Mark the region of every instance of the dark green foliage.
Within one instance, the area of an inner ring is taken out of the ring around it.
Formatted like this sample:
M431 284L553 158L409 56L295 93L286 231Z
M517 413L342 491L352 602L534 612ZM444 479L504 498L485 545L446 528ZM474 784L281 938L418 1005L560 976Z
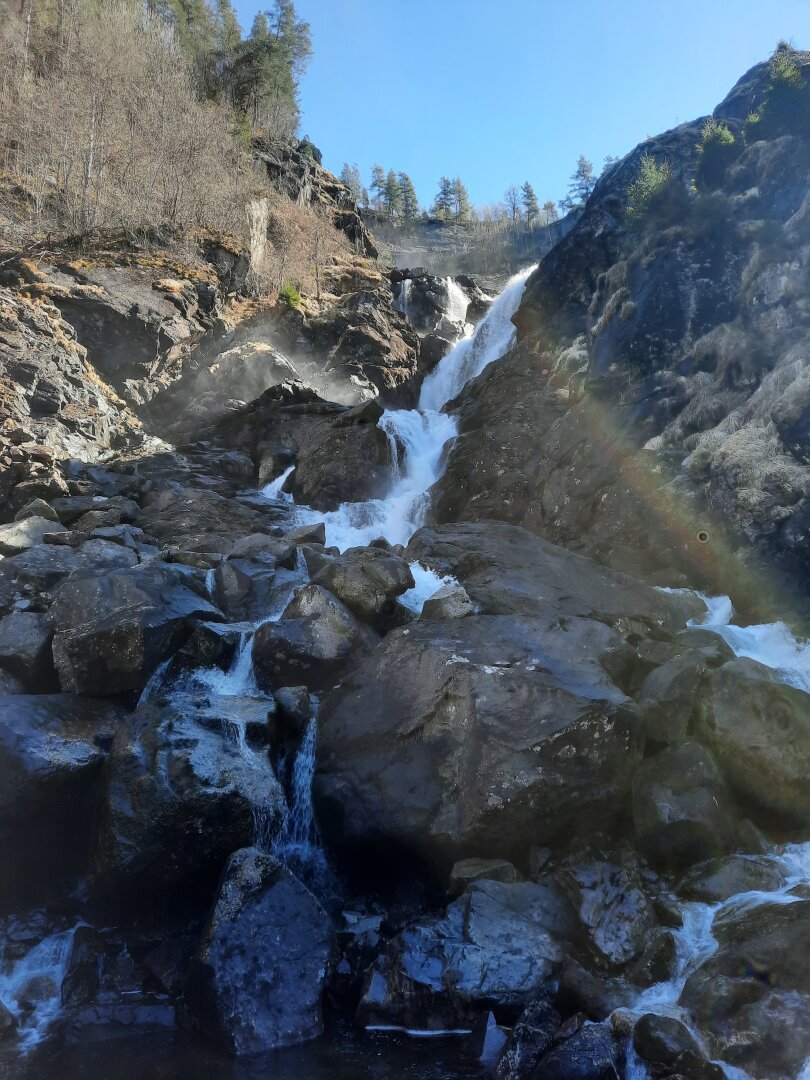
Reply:
M372 177L370 186L371 200L373 206L379 211L382 209L386 180L386 174L383 168L379 164L375 164L372 169Z
M724 124L710 117L705 122L701 131L701 138L696 148L698 154L695 181L699 188L712 189L718 186L723 180L727 167L739 154L740 148L731 130Z
M439 184L439 189L432 208L432 213L437 217L443 220L447 220L451 218L454 210L454 195L453 190L454 182L446 176L441 176Z
M355 202L361 203L363 194L363 188L362 181L359 169L356 164L351 165L345 162L340 174L340 178L343 183L349 190Z
M522 185L521 192L523 207L529 225L539 215L540 209L538 200L535 191L528 180Z
M419 203L413 183L407 173L401 172L398 175L398 180L401 191L402 200L401 205L401 213L403 221L410 222L416 220L420 212Z
M286 282L280 291L279 296L279 301L290 307L298 308L301 303L301 296L295 286L290 282Z
M456 221L468 221L472 208L468 193L465 185L459 176L456 176L452 183L453 214Z
M788 43L781 41L770 60L770 83L764 99L757 112L751 114L746 121L744 132L746 142L751 143L758 140L775 138L787 134L800 135L807 134L810 129L810 88L801 71L798 54Z
M575 172L571 177L567 195L559 204L564 213L578 206L584 206L595 186L596 182L593 165L584 155L580 155Z
M383 204L387 215L390 220L400 215L402 208L402 192L397 175L393 170L389 170L386 176L383 192Z
M635 225L645 222L656 210L662 209L669 200L675 186L671 166L666 160L659 160L649 154L644 154L641 159L639 173L636 180L632 182L628 190L627 220Z

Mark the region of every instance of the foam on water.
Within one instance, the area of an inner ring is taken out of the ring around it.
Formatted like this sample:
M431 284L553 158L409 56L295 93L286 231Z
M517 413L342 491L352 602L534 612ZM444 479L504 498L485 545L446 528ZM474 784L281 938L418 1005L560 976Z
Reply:
M18 1019L17 1046L24 1053L42 1041L61 1009L61 990L72 950L74 936L77 926L43 939L22 957L15 960L3 955L0 961L0 1002Z
M416 585L399 597L399 602L416 613L421 613L424 603L440 589L446 585L457 585L458 581L450 575L441 575L417 562L410 562L410 568Z

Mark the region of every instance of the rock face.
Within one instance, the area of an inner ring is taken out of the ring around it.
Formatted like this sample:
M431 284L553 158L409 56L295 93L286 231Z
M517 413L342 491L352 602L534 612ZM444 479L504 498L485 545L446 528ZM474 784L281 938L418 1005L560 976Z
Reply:
M799 357L806 351L806 323L801 290L807 251L807 143L800 134L742 138L742 124L769 91L769 67L763 63L750 71L715 113L735 134L734 158L717 185L699 185L698 195L690 194L702 119L646 141L601 177L581 217L530 278L517 316L518 348L467 388L460 413L460 433L433 509L437 520L499 518L522 524L554 541L590 553L613 566L650 572L698 574L716 586L723 581L726 544L749 546L804 580L806 472L806 377ZM671 164L677 197L635 229L627 220L628 191L645 154ZM799 54L799 67L807 74L807 54Z
M449 906L444 916L414 923L399 934L367 974L358 1017L367 1025L384 1024L401 1026L409 1029L440 1030L469 1027L486 1002L502 1018L516 1017L530 1000L549 983L561 961L573 930L571 911L558 889L531 883L506 884L495 881L473 881L464 895Z
M413 576L406 560L381 549L353 549L330 561L313 579L314 584L321 585L336 596L361 618L372 622L390 613L397 597L414 586Z
M226 865L217 898L199 944L189 991L198 1017L208 1031L235 1055L248 1055L293 1045L315 1037L322 1032L320 999L331 951L332 927L325 911L307 889L273 858L250 848L233 852Z
M99 854L99 872L112 885L123 887L134 903L158 893L167 897L190 882L217 874L227 854L254 841L257 825L269 836L280 821L284 796L265 755L241 752L238 741L227 736L227 722L234 714L234 699L202 699L175 697L171 702L148 704L129 716L117 732L106 768L106 813ZM272 702L267 702L265 716L272 710Z

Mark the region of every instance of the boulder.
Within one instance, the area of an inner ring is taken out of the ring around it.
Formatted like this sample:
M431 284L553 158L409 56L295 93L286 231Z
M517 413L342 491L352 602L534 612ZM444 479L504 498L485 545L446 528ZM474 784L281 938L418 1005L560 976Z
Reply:
M34 499L29 503L22 507L14 516L15 522L24 520L30 518L43 518L55 522L59 522L59 518L57 512L48 503L41 499Z
M527 1006L518 1019L513 1028L506 1048L495 1070L496 1080L521 1080L532 1076L541 1059L551 1046L561 1023L561 1017L547 999L541 997Z
M4 556L11 556L16 555L42 542L44 534L65 531L64 527L49 517L30 516L6 525L0 525L0 553Z
M476 608L463 586L449 584L443 586L423 603L421 614L421 619L441 619L462 618L476 613Z
M118 545L99 540L90 540L77 549L67 546L39 544L18 555L0 560L0 607L10 610L18 598L32 599L36 602L47 604L50 600L50 595L60 583L74 573L90 571L100 573L120 568L133 567L138 561L135 553Z
M515 1018L529 1002L548 987L561 962L574 927L570 909L563 895L554 886L481 880L471 884L463 896L451 903L443 916L425 918L407 927L396 936L367 973L358 1015L364 1025L391 1025L420 1030L450 1030L470 1027L483 1006L493 1009L498 1020Z
M652 671L643 682L638 700L643 716L648 739L653 743L667 745L682 743L686 739L694 719L698 697L709 666L699 651L691 651L680 655Z
M15 611L0 619L0 667L20 680L31 693L41 693L56 689L56 675L54 670L51 643L53 633L47 618L44 614L26 611Z
M735 846L736 832L730 808L729 797L711 754L696 742L688 741L680 746L670 747L644 762L633 780L633 816L637 840L641 850L659 864L677 870L701 861L728 853Z
M371 647L374 637L337 598L318 585L310 584L303 587L285 609L279 621L265 623L257 629L253 642L253 661L259 685L268 690L280 685L303 684L311 690L324 688L333 684L345 668L349 659Z
M531 1080L620 1080L621 1053L619 1044L608 1026L597 1024L585 1024L569 1038L557 1044L542 1058L531 1076Z
M632 1039L634 1049L640 1058L650 1066L653 1076L681 1075L690 1080L723 1080L727 1073L719 1066L709 1062L694 1036L686 1025L673 1017L646 1012L635 1023Z
M765 857L736 854L701 864L695 867L682 878L677 887L678 894L686 900L712 904L720 903L740 893L755 892L774 892L782 888L786 880L785 875L777 860Z
M201 578L193 571L178 565L150 563L145 565L103 574L75 575L59 588L49 612L49 618L55 631L53 653L62 688L98 696L142 689L157 666L183 644L194 620L217 620L223 616L201 593L205 590Z
M626 965L640 955L648 945L657 924L652 908L643 889L637 863L629 854L613 861L583 853L566 859L555 876L568 897L580 921L585 938L598 961L613 967Z
M389 634L372 655L354 666L322 704L315 792L324 831L333 843L346 848L371 843L428 857L436 870L466 856L521 858L531 845L607 822L618 809L641 757L641 738L633 707L608 679L603 662L622 642L605 624L584 619L550 620L481 615L453 621L418 620Z
M131 499L122 496L79 495L69 497L52 499L49 506L57 515L62 524L68 527L74 527L74 523L87 514L93 512L106 512L115 510L119 516L120 521L130 522L134 521L139 512L138 504Z
M450 875L450 884L449 891L451 895L460 895L471 883L481 880L492 880L507 883L514 883L522 880L520 873L512 863L502 859L488 859L470 858L458 862L453 865Z
M84 870L94 819L101 805L101 778L104 761L122 717L117 710L105 704L65 694L16 695L0 697L0 842L5 850L14 854L15 872L0 883L0 893L5 901L6 895L36 887L34 902L41 899L39 890L60 887L65 874Z
M268 515L211 491L190 486L166 488L154 494L138 513L136 523L161 543L175 543L188 550L229 554L236 542L248 535L266 531L273 519Z
M302 1043L319 1035L322 1031L321 996L332 944L332 927L328 915L309 891L278 861L252 847L234 852L225 866L219 892L199 944L188 994L201 1025L234 1055L248 1055Z
M806 780L810 767L810 695L783 683L776 672L752 660L736 659L711 672L706 693L701 703L698 736L711 750L724 776L740 797L766 814L775 814L805 827L810 825L810 792Z
M99 871L109 884L124 887L133 904L156 894L167 898L179 891L191 889L190 881L208 881L220 871L224 859L234 850L254 843L257 830L270 837L284 815L284 797L264 750L255 750L229 726L238 721L238 699L175 692L169 700L156 699L131 714L118 730L106 769L106 810L99 852ZM273 702L264 701L265 716L272 713Z
M361 619L368 621L377 620L391 612L396 598L414 586L414 578L406 560L380 548L353 548L329 561L312 580L314 584L322 586L336 596Z
M249 558L230 558L217 566L214 575L213 599L230 620L237 621L254 622L267 617L272 611L276 562L274 556L268 552L258 552Z
M290 569L293 567L295 559L295 546L286 539L273 536L263 533L254 533L235 541L229 556L236 559L252 559L258 554L270 554L276 561L277 565Z

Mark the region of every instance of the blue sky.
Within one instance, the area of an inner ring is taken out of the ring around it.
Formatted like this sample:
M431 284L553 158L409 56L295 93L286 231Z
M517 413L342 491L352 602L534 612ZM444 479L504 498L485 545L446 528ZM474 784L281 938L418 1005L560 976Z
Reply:
M530 179L542 201L561 198L580 152L600 166L606 154L621 156L645 137L710 112L747 68L770 53L780 37L810 48L810 0L505 0L295 0L299 14L311 23L315 56L301 87L302 130L323 150L325 165L337 173L345 161L358 164L366 182L373 162L410 173L422 204L431 203L441 174L462 176L476 204L499 201L508 185ZM247 31L262 2L235 0L241 23Z

